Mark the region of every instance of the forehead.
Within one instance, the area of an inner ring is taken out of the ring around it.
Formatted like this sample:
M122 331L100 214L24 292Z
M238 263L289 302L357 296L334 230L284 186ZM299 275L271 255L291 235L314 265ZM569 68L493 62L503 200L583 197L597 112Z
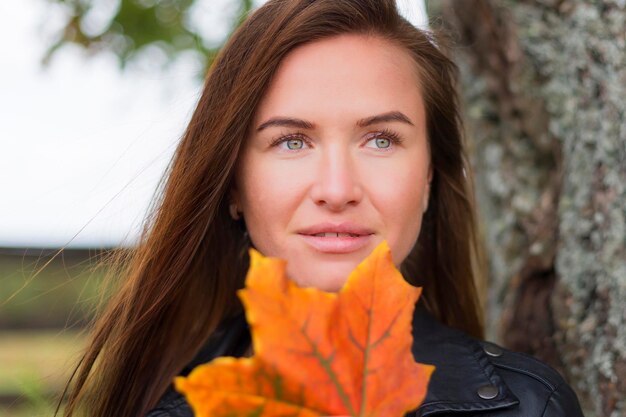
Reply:
M285 115L294 115L309 112L308 117L326 117L330 116L356 118L392 109L410 113L416 119L423 115L423 102L420 90L417 67L409 52L389 41L378 37L351 34L334 37L308 43L293 50L282 61L270 85L257 110L256 120L278 114Z

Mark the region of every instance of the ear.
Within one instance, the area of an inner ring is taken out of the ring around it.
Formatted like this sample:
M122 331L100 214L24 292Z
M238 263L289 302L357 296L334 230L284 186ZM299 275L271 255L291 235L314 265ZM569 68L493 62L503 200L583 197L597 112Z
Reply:
M233 220L239 220L240 214L242 211L241 207L240 196L236 186L232 186L229 192L228 203L229 211L230 215Z
M429 166L429 171L427 177L427 182L425 186L423 198L423 213L427 212L430 193L430 187L434 173L433 172L432 165Z
M240 195L236 185L233 185L229 191L229 203L233 203L237 205L237 207L240 207Z

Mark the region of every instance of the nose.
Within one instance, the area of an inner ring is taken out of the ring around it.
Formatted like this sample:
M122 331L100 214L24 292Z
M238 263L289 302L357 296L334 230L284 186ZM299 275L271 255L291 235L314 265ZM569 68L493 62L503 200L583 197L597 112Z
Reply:
M339 147L332 147L321 153L319 162L315 174L314 182L311 192L311 197L317 206L323 206L332 211L341 211L352 205L356 205L361 201L363 194L357 167L355 162L347 150Z

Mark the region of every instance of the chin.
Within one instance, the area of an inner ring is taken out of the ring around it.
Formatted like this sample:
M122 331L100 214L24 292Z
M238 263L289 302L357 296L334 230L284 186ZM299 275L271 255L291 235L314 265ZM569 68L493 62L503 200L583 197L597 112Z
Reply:
M327 292L338 292L342 288L345 283L347 279L348 273L344 276L335 278L319 279L324 276L321 273L312 279L294 279L298 286L306 288L311 287Z
M343 281L341 284L331 283L320 283L300 285L300 286L304 287L315 288L319 290L332 293L336 293L340 291L343 285Z
M350 262L341 264L326 262L320 262L316 264L307 263L305 266L295 267L296 271L292 273L289 269L289 263L288 266L287 275L301 287L313 287L328 292L338 292L343 286L347 280L350 274L358 264Z
M326 292L331 292L335 293L340 291L343 286L345 282L345 280L340 281L342 282L331 282L321 287L317 288Z

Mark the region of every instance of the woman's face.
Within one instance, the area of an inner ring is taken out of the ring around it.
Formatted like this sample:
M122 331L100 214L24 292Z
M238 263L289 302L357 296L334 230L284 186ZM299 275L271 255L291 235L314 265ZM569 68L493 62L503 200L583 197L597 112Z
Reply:
M387 240L395 265L400 265L416 243L427 202L431 175L429 146L427 141L424 106L414 63L407 52L385 40L361 35L342 35L304 45L295 49L285 57L258 108L237 169L236 184L231 196L245 219L252 245L266 256L286 259L288 275L300 285L335 291L341 288L349 273L383 240Z

